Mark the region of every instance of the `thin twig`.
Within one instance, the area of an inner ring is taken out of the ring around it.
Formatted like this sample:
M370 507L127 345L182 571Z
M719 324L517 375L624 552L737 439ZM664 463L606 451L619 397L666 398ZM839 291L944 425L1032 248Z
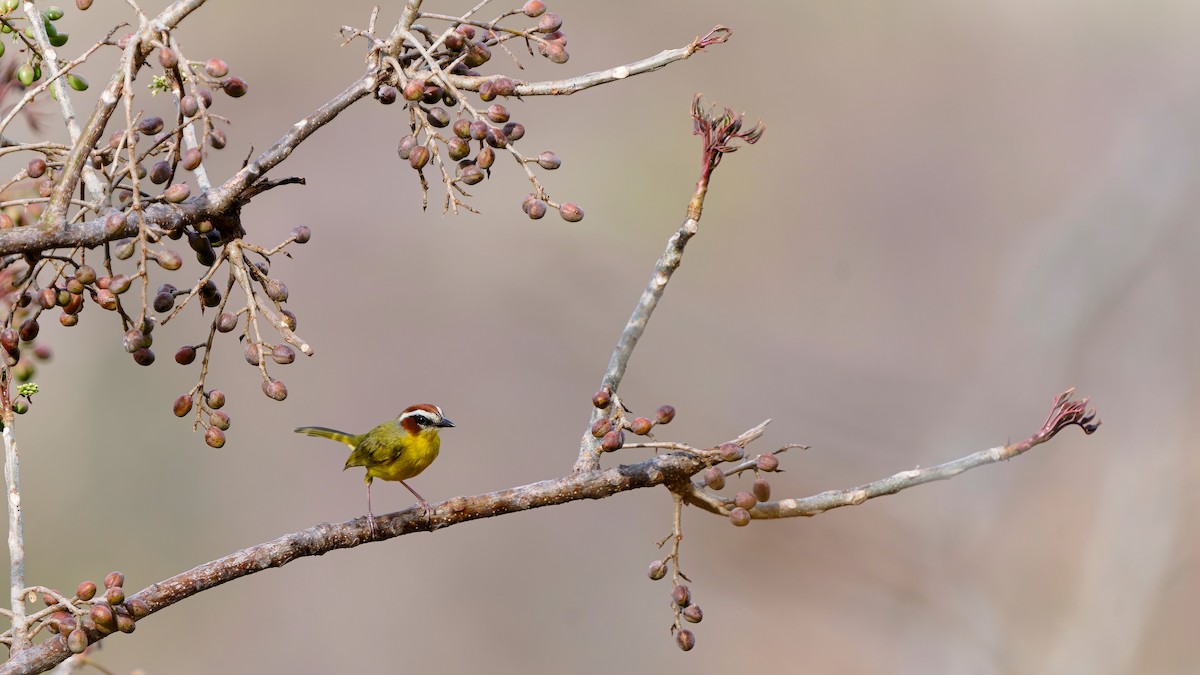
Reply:
M7 493L8 519L8 547L10 559L10 597L12 616L12 651L16 652L30 647L30 640L28 635L25 602L23 523L20 487L19 454L13 430L13 416L7 393L7 382L0 384L5 390L3 410L3 436L5 455L4 475Z

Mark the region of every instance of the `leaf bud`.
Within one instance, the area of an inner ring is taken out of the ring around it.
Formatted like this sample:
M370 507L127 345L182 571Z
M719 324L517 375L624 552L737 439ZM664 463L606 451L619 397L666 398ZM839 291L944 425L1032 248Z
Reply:
M131 598L126 601L125 606L131 617L135 620L139 620L150 614L150 610L147 604L139 598Z

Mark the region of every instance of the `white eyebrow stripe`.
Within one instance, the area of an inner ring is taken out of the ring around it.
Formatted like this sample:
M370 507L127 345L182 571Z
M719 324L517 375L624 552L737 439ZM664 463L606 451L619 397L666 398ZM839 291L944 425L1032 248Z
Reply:
M428 411L420 409L404 413L397 419L402 420L412 417L420 416L425 418L431 422L435 422L438 420Z

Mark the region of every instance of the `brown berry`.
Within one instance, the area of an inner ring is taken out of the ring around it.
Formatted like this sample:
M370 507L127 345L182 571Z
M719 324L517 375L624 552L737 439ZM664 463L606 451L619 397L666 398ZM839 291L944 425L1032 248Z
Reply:
M75 595L81 600L88 601L94 597L97 591L97 587L95 583L90 581L85 581L80 583L77 587Z
M205 441L208 446L215 448L221 448L225 443L225 433L216 427L209 427L205 433Z
M469 120L460 118L453 123L452 130L459 139L466 140L471 139L471 123Z
M409 156L409 161L410 165L413 169L420 170L428 164L431 154L428 148L422 145L413 148Z
M646 435L651 431L653 424L649 419L642 417L638 417L633 420L630 427L632 432L638 435Z
M768 481L760 478L755 480L752 486L752 492L757 501L762 502L766 502L770 500L771 489Z
M691 623L698 623L702 621L703 613L698 605L692 604L684 608L681 613L685 620Z
M163 199L169 203L180 203L186 200L190 195L190 187L184 183L176 183L167 188L163 193Z
M468 185L474 185L484 180L485 177L483 172L476 164L471 164L461 169L460 180Z
M546 7L544 3L540 0L529 0L523 5L522 10L525 15L531 18L535 18L545 13Z
M463 159L470 155L471 149L469 143L464 139L455 137L450 139L447 142L448 153L451 160L456 161Z
M611 395L609 389L606 387L595 393L592 399L592 402L595 407L600 409L607 408L611 402Z
M155 359L154 353L148 348L143 348L133 352L133 359L138 365L147 366L151 365Z
M450 120L449 115L446 110L440 107L434 107L429 110L427 114L428 119L431 125L437 128L444 128L450 124Z
M563 23L562 19L559 15L552 13L547 13L542 15L538 22L537 31L543 33L551 33L560 29Z
M18 346L18 341L19 337L17 331L9 327L0 332L0 345L7 351L15 351Z
M602 439L600 444L603 451L610 452L618 450L623 447L624 439L624 433L615 429L606 434Z
M678 647L683 651L690 651L695 645L695 636L690 630L684 629L678 631L675 636L675 639Z
M227 144L227 137L225 132L221 129L214 128L214 129L210 131L207 137L208 142L211 147L217 150L223 149Z
M650 564L648 571L648 577L652 580L661 580L665 576L667 569L666 564L661 560L656 560Z
M237 315L231 312L226 311L221 313L217 318L216 323L216 327L219 332L226 333L232 331L237 327L238 319Z
M174 51L166 47L164 47L159 50L159 61L164 69L172 69L178 66L178 58Z
M294 313L286 309L281 309L281 317L286 327L290 330L295 331L297 327L297 319Z
M405 99L409 101L419 101L424 97L425 87L424 81L417 79L413 79L406 82L402 89L402 93Z
M673 587L671 595L674 603L681 607L685 607L691 603L690 589L685 585L677 585Z
M675 418L675 410L673 406L669 405L663 405L656 410L655 417L655 422L658 424L668 424Z
M530 219L536 220L543 218L548 210L548 206L545 201L538 199L530 202L526 205L525 210Z
M295 353L293 349L287 345L283 344L278 344L273 347L271 351L271 356L274 361L279 364L284 365L294 362L295 358Z
M547 170L553 170L558 169L561 165L561 160L557 154L551 151L543 151L538 155L537 162L540 167Z
M195 361L197 351L193 346L186 345L179 348L175 354L175 361L181 365L188 365Z
M742 459L744 455L744 452L742 448L736 444L732 443L724 443L717 448L720 458L724 461L736 461Z
M761 454L756 459L756 464L758 469L765 472L772 472L776 471L779 465L779 461L777 456L773 454Z
M390 105L394 103L399 96L399 91L394 87L390 85L383 85L376 91L376 97L383 105Z
M287 395L287 389L283 382L271 378L269 381L264 381L262 386L264 394L277 401L282 401L286 399Z
M741 527L748 525L751 520L751 516L748 510L740 507L736 507L730 511L729 518L732 524L736 526Z
M707 467L702 473L702 479L707 486L714 490L722 490L726 483L725 474L717 467Z
M138 130L143 134L150 136L157 134L164 129L164 122L162 118L157 116L151 116L142 119L138 125Z
M509 121L510 115L506 107L500 104L493 104L487 109L486 113L489 119L493 122L499 124Z
M735 494L734 501L735 506L747 509L753 508L758 501L754 495L749 492L744 491L740 491Z
M287 286L282 282L277 279L271 279L266 286L266 292L269 297L276 302L284 302L288 299L289 295Z
M46 161L42 158L35 158L27 163L27 173L30 178L39 178L46 173Z
M260 354L258 345L253 343L245 345L244 356L247 362L251 365L256 366L260 365Z
M116 585L106 588L105 599L110 605L115 605L123 603L125 599L125 594L121 585Z
M505 135L510 142L514 142L523 138L525 132L525 128L522 124L515 122L507 122L502 129Z
M299 244L307 243L311 238L311 229L307 226L303 225L299 225L292 229L292 237L295 242Z
M223 407L226 399L224 394L219 390L212 390L206 394L206 401L211 409L219 409Z
M181 165L185 170L191 171L195 169L200 165L203 158L201 150L198 148L190 148L182 154Z
M215 427L224 431L229 429L231 420L230 416L226 413L222 411L213 411L210 417L210 424Z
M198 114L199 110L198 102L195 96L190 95L186 95L180 99L180 112L186 117L192 117Z
M596 421L591 428L591 435L596 438L601 438L607 434L608 432L612 430L612 425L611 421L605 418L603 418Z
M416 138L410 134L400 138L397 149L398 154L401 159L410 159L411 153L417 144Z
M111 606L107 604L98 603L91 606L89 613L90 618L100 627L110 628L115 631L116 627L115 616Z
M486 136L489 129L489 125L481 120L477 120L470 123L470 136L472 140L483 140Z
M171 168L170 163L164 160L161 160L153 164L149 173L150 181L156 185L160 185L167 182L171 176Z
M222 88L227 95L233 98L238 98L245 95L248 89L248 83L242 78L235 76L231 76L222 82Z
M162 313L170 311L174 305L174 296L169 293L161 293L156 295L153 301L153 307L155 311Z
M145 336L139 329L129 329L123 336L123 346L126 352L133 353L144 346Z
M568 222L578 222L582 220L584 216L582 209L577 205L570 202L562 204L559 208L559 212L561 217Z
M490 128L485 135L485 143L492 148L503 148L507 146L508 141L502 129Z
M228 73L228 66L226 62L219 58L210 58L205 64L205 69L208 75L215 78L220 78L225 77Z
M79 654L85 651L88 645L88 639L85 631L81 628L76 628L71 630L66 640L68 649L75 654Z
M553 42L544 46L544 52L546 57L553 63L561 65L566 63L569 59L569 53L558 43Z
M178 417L184 417L191 411L193 403L191 396L192 395L186 394L180 396L174 401L173 408L174 414Z
M476 158L476 164L482 169L488 169L493 165L495 158L494 150L490 147L484 147L479 152Z

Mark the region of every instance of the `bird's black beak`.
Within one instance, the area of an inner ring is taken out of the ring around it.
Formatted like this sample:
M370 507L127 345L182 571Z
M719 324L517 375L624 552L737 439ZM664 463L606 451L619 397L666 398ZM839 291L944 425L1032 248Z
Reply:
M442 417L440 421L435 425L438 427L455 427L455 424L450 420L448 418Z

